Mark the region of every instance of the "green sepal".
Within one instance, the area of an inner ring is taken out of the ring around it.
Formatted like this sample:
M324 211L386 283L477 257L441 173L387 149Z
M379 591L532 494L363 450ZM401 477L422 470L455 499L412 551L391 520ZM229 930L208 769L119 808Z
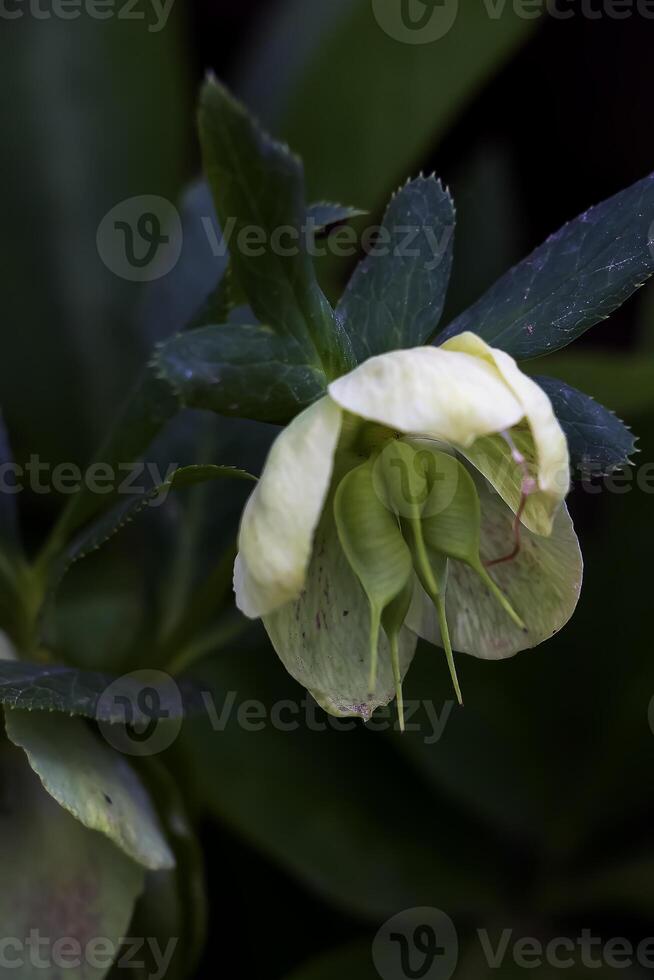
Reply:
M399 727L401 732L405 732L403 691L402 690L402 674L400 656L400 634L411 605L414 588L414 579L411 575L404 588L384 610L382 614L382 625L388 639L390 647L391 662L393 671Z
M387 606L404 590L412 576L411 554L404 540L396 517L375 492L373 477L373 462L370 460L348 473L341 481L334 497L334 512L338 536L345 555L368 597L371 613L370 646L370 669L369 692L375 692L380 631L382 615Z

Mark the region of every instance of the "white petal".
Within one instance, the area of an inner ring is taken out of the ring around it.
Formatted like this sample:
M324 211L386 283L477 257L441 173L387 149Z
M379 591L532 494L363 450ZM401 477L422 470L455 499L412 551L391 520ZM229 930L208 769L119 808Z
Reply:
M567 508L563 504L556 513L551 536L546 538L523 529L521 551L513 561L490 568L490 573L528 627L526 635L515 625L472 570L459 562L450 561L446 604L447 616L454 649L484 659L504 659L549 639L567 623L576 608L582 584L583 562L577 538ZM514 541L512 512L490 488L484 490L479 479L482 514L482 557L489 561L511 552ZM440 646L441 642L436 615L424 592L418 587L406 624L419 635Z
M330 485L335 451L341 427L342 412L330 398L325 397L304 411L278 436L271 449L259 482L247 503L242 517L239 535L239 550L234 573L234 585L237 607L250 618L260 617L296 598L302 590L311 554L313 539Z
M345 376L331 383L329 390L330 396L344 409L365 419L372 420L404 433L423 434L465 447L470 446L478 437L507 429L518 423L525 413L521 403L493 366L476 356L432 347L422 347L409 350L398 350L371 358Z
M569 454L566 439L547 395L536 383L522 372L513 358L504 352L490 347L473 333L464 333L443 344L442 350L464 352L477 357L494 368L520 402L531 434L538 490L528 501L524 516L524 524L537 533L546 534L550 532L553 514L569 492L570 486ZM492 457L496 454L489 446L473 447L467 458L480 469L515 511L520 501L521 474L517 469L508 485L503 486L500 477L493 475Z

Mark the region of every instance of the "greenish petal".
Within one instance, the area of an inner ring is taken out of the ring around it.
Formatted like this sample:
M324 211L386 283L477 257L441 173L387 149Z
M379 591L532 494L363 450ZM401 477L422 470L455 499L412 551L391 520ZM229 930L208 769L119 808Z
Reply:
M526 649L533 648L556 633L568 622L577 605L583 577L583 562L578 542L567 508L563 504L555 515L551 537L539 536L523 527L520 538L520 549L515 559L493 567L488 574L524 620L527 633L514 623L476 572L461 561L451 561L446 602L447 617L454 649L485 659L504 659ZM476 481L481 503L481 557L487 563L511 553L515 544L515 518L513 512L482 479ZM440 632L436 614L423 591L417 589L406 624L421 636L440 645Z
M366 594L341 547L333 518L327 509L316 534L312 558L308 569L304 589L300 597L264 618L264 623L274 647L288 671L308 690L325 710L334 715L359 716L367 720L374 710L389 703L395 695L395 684L389 644L384 632L380 633L377 677L373 697L369 696L370 605ZM405 676L414 655L417 640L412 632L403 627L399 635L398 652L401 678Z

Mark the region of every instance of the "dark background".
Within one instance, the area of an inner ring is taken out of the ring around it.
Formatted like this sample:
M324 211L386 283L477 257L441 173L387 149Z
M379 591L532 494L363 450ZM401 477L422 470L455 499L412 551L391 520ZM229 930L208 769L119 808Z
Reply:
M435 170L451 188L458 208L455 267L446 318L466 307L501 273L567 220L654 170L651 85L654 20L602 18L536 22L502 45L510 14L496 22L466 14L450 39L411 49L382 35L366 1L311 3L178 1L166 30L154 36L138 23L0 22L3 240L0 245L4 290L0 396L16 456L86 462L157 339L183 326L177 311L198 307L207 289L206 259L185 251L185 272L144 290L113 277L98 260L94 236L102 216L121 199L152 192L176 201L200 169L193 117L197 89L211 68L305 158L311 197L361 205L377 219L392 191L409 175ZM200 724L186 733L169 761L198 821L205 853L210 918L206 954L197 976L285 978L309 959L327 955L296 980L370 976L369 943L385 919L407 907L426 905L444 909L456 922L462 952L458 976L485 978L474 930L512 928L517 936L627 936L636 942L654 933L653 748L647 710L654 691L651 626L652 496L635 488L627 494L575 492L571 501L587 563L585 591L576 617L559 638L506 664L460 659L467 707L454 713L439 744L425 747L422 735L244 732L235 723L218 735ZM171 516L134 529L69 583L60 600L61 649L73 662L112 669L157 613L158 574L174 566L169 538L185 528L186 510L171 503ZM580 386L625 419L641 438L637 468L654 459L654 299L647 287L575 346L536 368ZM302 695L257 631L216 651L200 673L220 700L228 690L269 703ZM273 431L190 416L160 452L258 467ZM434 651L421 648L407 683L407 698L433 698L438 710L450 696L446 671ZM24 534L35 547L63 501L25 494L21 499ZM217 540L228 539L243 499L220 497L203 514ZM216 559L212 537L200 534L185 594ZM320 268L330 292L339 292L348 264Z

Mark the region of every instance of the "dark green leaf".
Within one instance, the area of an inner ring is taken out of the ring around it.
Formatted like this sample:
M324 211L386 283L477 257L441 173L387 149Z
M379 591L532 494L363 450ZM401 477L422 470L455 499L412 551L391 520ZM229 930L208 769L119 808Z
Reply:
M247 295L238 282L232 263L228 263L221 277L218 287L212 292L201 311L188 323L188 329L213 324L226 322L234 310L240 309L244 311L249 310L249 315L240 318L239 322L255 322L256 318L253 311L249 308ZM356 208L324 202L312 205L307 209L306 224L308 239L315 240L326 235L335 226L346 222L350 219L366 213ZM205 215L204 220L212 220L210 216Z
M608 473L631 462L630 458L635 451L636 439L633 434L617 416L589 396L557 379L546 377L533 378L548 395L567 438L573 468L581 473L599 475Z
M158 349L153 363L161 378L166 380L186 407L211 410L226 415L251 418L260 421L285 423L325 392L325 378L320 368L307 360L304 349L290 337L285 337L270 327L259 325L222 324L203 327L173 338Z
M496 283L485 295L447 327L438 339L439 343L468 329L517 358L535 357L565 347L598 322L605 319L648 279L654 270L654 178L653 174L584 213L561 229Z
M434 334L442 313L452 264L455 216L452 198L437 179L420 177L406 184L391 200L383 222L380 240L355 271L337 309L359 362L370 356L395 349L419 346Z
M331 310L317 283L313 266L306 247L306 206L302 163L286 147L273 141L221 85L212 80L203 87L200 108L200 131L205 172L210 184L223 234L227 239L235 274L258 320L274 327L279 333L293 338L307 360L316 368L342 367L340 356L334 348L337 327Z
M157 692L162 716L165 711L172 722L184 716L186 710L195 710L198 705L198 695L195 688L182 681L173 682L171 678L163 679L161 672L140 671L117 678L97 672L89 672L58 665L42 665L11 661L0 661L0 704L16 709L47 711L80 716L112 724L125 723L125 704L131 704L134 724L146 724L153 719L138 701L145 688Z

